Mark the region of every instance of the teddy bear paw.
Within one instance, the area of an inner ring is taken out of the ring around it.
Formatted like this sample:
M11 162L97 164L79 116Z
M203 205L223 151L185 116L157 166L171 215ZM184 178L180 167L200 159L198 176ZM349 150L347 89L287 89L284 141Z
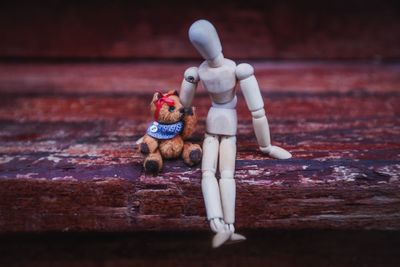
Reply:
M196 150L191 151L189 155L189 157L191 161L194 165L199 163L200 162L202 157L202 153L200 149L196 149Z
M140 152L144 154L149 154L150 152L149 146L145 143L144 142L140 144Z
M202 157L202 151L199 145L195 144L187 143L189 144L185 144L183 155L184 162L189 166L193 166L197 164L201 161Z
M184 114L187 116L193 116L194 114L194 108L192 107L188 107L190 108L186 108L184 111Z
M144 165L144 168L146 172L156 174L160 171L160 167L161 167L157 161L155 160L147 160Z

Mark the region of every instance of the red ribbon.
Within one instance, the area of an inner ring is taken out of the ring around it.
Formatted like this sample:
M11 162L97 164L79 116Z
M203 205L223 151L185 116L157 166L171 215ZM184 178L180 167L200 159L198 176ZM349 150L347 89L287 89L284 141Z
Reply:
M154 101L155 107L156 105L156 110L154 116L155 121L158 121L159 114L163 104L166 103L169 107L174 106L174 101L168 97L174 94L172 93L163 94L160 92L158 92L162 97L157 100Z

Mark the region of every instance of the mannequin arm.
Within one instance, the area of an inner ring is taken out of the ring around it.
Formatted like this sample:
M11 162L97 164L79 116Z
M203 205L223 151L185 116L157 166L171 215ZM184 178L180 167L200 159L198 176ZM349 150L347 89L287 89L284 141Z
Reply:
M192 106L192 102L199 80L198 70L197 67L191 67L186 70L184 74L184 78L181 85L180 95L180 99L183 106L187 109Z
M258 83L254 75L254 70L252 66L248 64L239 64L236 69L236 76L239 81L241 89L248 107L251 112L252 116L253 125L256 137L261 151L265 153L274 158L281 159L286 159L291 157L290 153L282 148L275 146L271 145L270 132L267 118L265 114L263 98L262 98L258 84Z

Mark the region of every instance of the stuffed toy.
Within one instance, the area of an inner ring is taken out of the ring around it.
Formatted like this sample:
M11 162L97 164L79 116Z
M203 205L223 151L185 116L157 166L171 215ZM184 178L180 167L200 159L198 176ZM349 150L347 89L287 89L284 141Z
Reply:
M181 103L177 91L170 91L165 94L158 92L155 93L151 102L150 107L154 117L154 121L147 129L146 134L139 145L140 152L145 156L143 165L146 172L157 174L163 168L163 159L173 159L181 157L187 165L192 166L200 162L202 157L202 151L199 145L188 142L187 139L194 133L197 122L197 118L194 106L186 110Z

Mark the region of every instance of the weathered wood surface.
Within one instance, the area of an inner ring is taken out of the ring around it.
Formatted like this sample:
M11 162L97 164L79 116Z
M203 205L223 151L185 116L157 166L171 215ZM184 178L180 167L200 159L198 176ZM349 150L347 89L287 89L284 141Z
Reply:
M282 1L276 0L228 1L203 0L195 4L181 0L159 1L155 0L139 1L42 1L0 1L0 58L37 58L41 59L76 58L128 59L135 58L200 58L190 44L187 35L188 26L196 19L205 18L213 21L221 35L225 56L239 58L309 59L398 59L400 55L400 21L398 1L386 0L352 0L326 1L312 0L302 1L292 0Z
M109 94L146 93L150 94L156 90L171 89L179 88L185 69L192 66L197 66L201 65L201 59L196 61L180 62L173 61L155 62L142 61L122 64L114 63L107 64L69 63L58 64L44 63L8 63L0 62L0 91L4 93L37 94ZM235 60L237 64L245 62L252 64L255 69L255 74L262 90L266 92L300 92L312 93L316 92L335 93L346 93L350 92L357 93L361 91L376 92L387 92L398 91L400 87L400 64L396 63L350 62L344 64L339 61L316 62L290 61L277 62L271 61Z
M79 230L98 230L102 231L207 229L200 186L200 167L188 168L180 160L167 162L163 174L155 177L145 175L142 170L140 155L134 150L134 142L143 134L151 116L148 109L154 73L143 70L143 75L135 78L151 85L127 88L116 93L105 88L96 90L94 82L88 91L72 89L76 86L81 89L87 80L85 67L43 66L48 69L63 70L59 77L54 78L52 71L48 73L49 83L44 81L46 71L36 71L31 65L2 66L0 81L1 94L0 101L0 232L16 231ZM261 65L260 78L263 89L274 142L293 152L293 159L282 161L270 159L258 152L249 113L240 94L238 109L239 122L236 178L237 182L237 228L275 228L400 229L400 117L399 65L336 65L332 70L319 64L296 70L296 65L279 63L275 72L272 63ZM201 89L195 100L201 120L193 141L201 142L209 99ZM124 66L91 66L90 71L104 73L117 67L115 84L124 84L119 78ZM166 77L164 72L161 79L176 89L181 78ZM182 72L185 68L184 64L173 64L172 73ZM329 91L324 90L331 74L335 78ZM267 80L283 82L287 87L275 83L270 92ZM68 70L77 79L75 84L69 84ZM306 86L307 76L316 83L317 87ZM82 80L77 77L78 70L82 70ZM295 77L303 87L296 88ZM16 69L20 79L11 72ZM8 86L16 90L2 90ZM110 83L111 76L104 75ZM56 85L51 87L53 77ZM290 69L286 75L284 69Z

